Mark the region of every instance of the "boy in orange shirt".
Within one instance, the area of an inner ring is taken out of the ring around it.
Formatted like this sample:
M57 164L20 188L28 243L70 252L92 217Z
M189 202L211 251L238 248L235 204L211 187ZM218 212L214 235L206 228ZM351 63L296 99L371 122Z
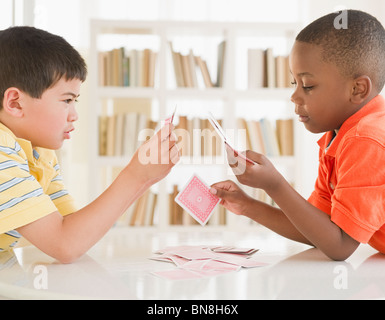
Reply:
M369 14L360 11L348 10L346 14L347 22L346 28L336 28L337 14L329 14L313 22L298 34L290 56L290 67L296 87L291 99L295 105L295 111L299 119L310 132L317 133L326 132L319 142L320 147L319 160L319 172L314 191L308 200L299 195L274 167L266 157L251 151L246 151L246 156L256 162L255 166L244 162L246 168L240 173L234 165L234 171L240 183L254 187L264 189L280 208L273 207L249 197L234 183L230 181L220 182L212 185L211 192L222 198L222 205L236 214L246 216L287 238L317 247L333 260L346 260L356 249L360 243L368 243L380 252L385 253L385 99L379 95L385 84L385 31L380 22ZM228 151L229 158L235 157ZM237 158L238 163L244 160Z

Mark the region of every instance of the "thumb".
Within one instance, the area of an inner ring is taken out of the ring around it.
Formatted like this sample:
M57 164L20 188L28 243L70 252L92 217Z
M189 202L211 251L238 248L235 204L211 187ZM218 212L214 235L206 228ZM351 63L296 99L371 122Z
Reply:
M226 199L229 195L231 192L224 190L225 189L216 188L212 186L210 189L210 193L220 198L221 199Z

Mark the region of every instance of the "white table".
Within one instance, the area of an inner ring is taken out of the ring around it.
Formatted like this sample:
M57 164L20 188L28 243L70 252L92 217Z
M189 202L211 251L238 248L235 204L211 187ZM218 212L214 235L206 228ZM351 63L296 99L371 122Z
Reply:
M76 299L80 298L113 299L198 300L285 299L385 299L385 256L377 253L367 245L361 245L355 253L345 262L331 261L318 250L280 237L260 226L246 232L210 231L202 232L201 226L180 231L159 233L148 229L138 230L114 228L84 256L74 263L65 265L58 263L32 246L23 246L15 249L15 256L2 265L0 272L0 296L6 299ZM253 247L261 249L251 258L258 261L267 262L268 266L242 270L218 276L199 279L171 281L151 275L153 271L175 268L174 264L149 260L155 250L168 246L183 245L233 245L239 247Z

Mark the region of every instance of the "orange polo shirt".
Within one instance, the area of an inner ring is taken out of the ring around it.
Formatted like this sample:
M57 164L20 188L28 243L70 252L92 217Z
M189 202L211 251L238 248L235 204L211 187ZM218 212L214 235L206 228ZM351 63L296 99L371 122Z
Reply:
M353 238L361 243L367 243L380 252L385 253L385 99L381 96L377 96L366 105L344 122L330 146L330 142L333 137L333 132L326 133L318 142L320 147L319 158L319 172L314 191L309 198L309 202L329 215L332 221Z

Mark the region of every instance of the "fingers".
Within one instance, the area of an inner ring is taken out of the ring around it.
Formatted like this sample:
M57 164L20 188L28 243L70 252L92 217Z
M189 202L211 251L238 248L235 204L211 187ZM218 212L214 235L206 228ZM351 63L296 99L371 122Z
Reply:
M172 135L174 128L175 127L171 124L166 124L158 131L157 135L161 142L168 140L169 140L171 135Z
M165 150L163 152L163 157L167 159L167 163L173 164L174 165L179 162L180 158L180 155L179 150L177 144L177 138L173 130L174 130L174 126L171 124L167 124L160 130L163 131L161 135L162 139L162 141L161 150Z
M265 156L263 154L255 152L248 150L244 153L245 155L245 156L257 164L262 164L264 162Z
M234 191L237 190L237 186L236 185L233 181L229 180L221 182L219 182L212 185L210 189L210 192L220 198L225 198L229 194Z
M212 187L210 189L210 193L220 198L221 199L225 199L228 193L228 191L226 191L223 189L219 189Z
M177 144L173 144L175 145L170 149L170 157L171 163L175 164L174 165L178 163L180 159L180 155L179 150Z

